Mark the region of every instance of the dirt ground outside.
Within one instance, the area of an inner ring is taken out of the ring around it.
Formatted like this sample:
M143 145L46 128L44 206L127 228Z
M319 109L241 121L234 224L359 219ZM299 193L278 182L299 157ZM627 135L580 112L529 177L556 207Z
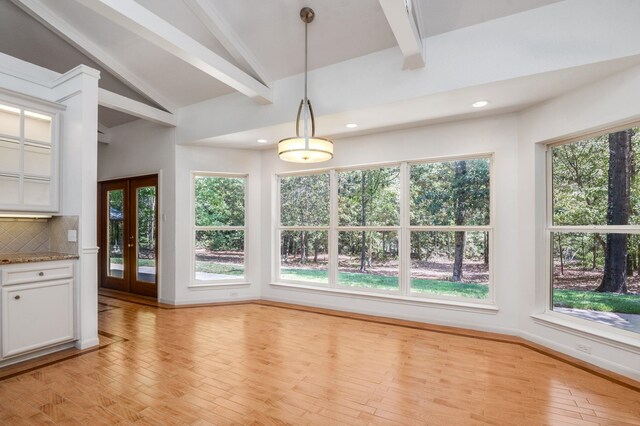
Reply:
M553 276L553 286L557 289L562 289L584 291L593 291L599 286L603 276L603 270L599 269L585 269L565 266L563 275L559 266L555 266ZM640 294L640 275L627 276L627 288L629 293L634 294Z

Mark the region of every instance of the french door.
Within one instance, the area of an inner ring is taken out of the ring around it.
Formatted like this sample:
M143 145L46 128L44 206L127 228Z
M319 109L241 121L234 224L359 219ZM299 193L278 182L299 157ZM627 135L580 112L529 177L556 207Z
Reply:
M158 210L158 182L157 175L139 177L101 182L98 189L100 203L98 211L98 221L100 248L100 287L147 296L157 297L158 262L158 226L157 222Z

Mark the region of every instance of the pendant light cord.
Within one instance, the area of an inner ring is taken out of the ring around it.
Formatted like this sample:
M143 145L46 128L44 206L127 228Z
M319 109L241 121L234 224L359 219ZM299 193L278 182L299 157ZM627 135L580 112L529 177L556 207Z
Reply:
M304 130L305 148L308 149L309 142L308 123L309 109L307 87L308 59L308 24L309 23L305 22L305 66L304 70L305 74L304 79L305 79L304 90Z

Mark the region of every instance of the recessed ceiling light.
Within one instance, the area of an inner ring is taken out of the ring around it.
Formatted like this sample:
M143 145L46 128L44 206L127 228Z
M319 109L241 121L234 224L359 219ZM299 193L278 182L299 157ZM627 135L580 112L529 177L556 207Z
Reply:
M266 143L269 141L265 139L258 139L257 142L260 143Z
M472 104L473 107L476 108L480 108L488 105L488 103L490 102L481 100L482 101L477 101Z
M354 128L358 127L358 124L354 123L353 123L346 124L346 127L349 128Z

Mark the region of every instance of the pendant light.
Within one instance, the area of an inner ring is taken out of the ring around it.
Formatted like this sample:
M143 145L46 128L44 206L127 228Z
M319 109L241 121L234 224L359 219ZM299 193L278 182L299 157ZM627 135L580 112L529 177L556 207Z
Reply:
M313 163L326 161L333 158L333 141L315 136L315 121L312 107L307 95L308 44L308 24L314 20L315 13L310 7L303 7L300 12L301 19L305 24L305 65L304 88L304 97L299 104L296 121L296 136L280 140L278 144L278 156L284 161L300 163ZM301 114L303 121L303 136L300 135L300 124ZM311 127L309 130L309 123Z

